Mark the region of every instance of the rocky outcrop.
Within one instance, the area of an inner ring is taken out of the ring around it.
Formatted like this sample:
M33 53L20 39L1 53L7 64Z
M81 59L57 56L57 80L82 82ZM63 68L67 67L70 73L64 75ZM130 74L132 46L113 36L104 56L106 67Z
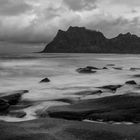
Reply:
M78 68L76 71L79 73L87 73L85 74L90 73L96 73L96 71L90 68L86 67L87 68Z
M3 99L7 101L10 105L14 105L18 103L21 99L22 95L29 92L28 90L22 90L18 91L14 91L13 93L8 92L10 93L5 93L4 96L0 96L0 99Z
M56 36L53 40L53 41L48 44L42 52L45 53L131 53L140 53L140 37L137 37L137 36L130 33L123 34L119 34L117 37L110 39L107 38L101 33L102 32L89 30L83 27L68 27L70 28L66 31L59 30Z
M2 96L0 96L0 115L12 116L13 117L21 118L27 115L26 114L26 113L22 111L18 111L21 109L25 108L29 106L29 104L24 105L23 101L21 101L22 99L22 95L30 91L27 90L18 90L20 91L16 91L5 93L4 92Z
M50 82L50 79L49 78L45 78L41 80L40 83L46 83Z
M90 120L97 121L101 120L104 122L111 122L109 121L118 122L128 122L139 123L140 121L139 112L140 114L139 108L140 102L140 98L138 94L137 95L132 93L132 94L119 95L106 97L94 99L84 100L79 102L75 104L62 106L52 107L48 108L46 111L42 112L53 118L60 118L70 120L76 120L81 121L87 119L85 120Z
M107 86L98 87L98 88L114 91L112 92L116 92L117 89L122 87L122 85L105 85Z
M128 80L125 84L133 85L137 85L137 83L133 80L129 81Z

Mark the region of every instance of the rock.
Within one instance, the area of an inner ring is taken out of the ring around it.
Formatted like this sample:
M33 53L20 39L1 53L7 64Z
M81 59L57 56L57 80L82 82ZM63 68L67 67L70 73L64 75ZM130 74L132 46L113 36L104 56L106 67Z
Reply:
M95 70L99 70L99 68L91 66L87 66L86 68L88 69Z
M28 90L20 90L22 91L17 91L10 93L6 93L8 94L0 97L0 98L6 100L7 100L10 105L14 105L18 103L19 103L19 102L21 99L22 95L28 92Z
M93 69L87 68L80 68L76 70L77 72L82 73L96 73L96 71L91 70Z
M60 118L70 120L75 120L82 121L86 119L96 121L102 120L104 122L108 122L112 121L119 122L140 122L139 112L140 100L140 96L136 96L132 94L131 95L124 94L126 95L118 95L100 98L94 99L84 100L79 102L75 104L62 106L56 106L48 108L45 113L51 117L54 118Z
M124 68L120 67L112 67L117 70L122 70Z
M140 74L135 74L137 75L133 75L134 78L140 78Z
M44 78L44 79L39 82L41 83L45 83L50 82L50 79L48 78Z
M64 102L65 103L72 104L76 103L80 101L80 98L73 97L69 97L67 98L62 98L51 100L52 101Z
M140 68L130 68L131 71L140 70Z
M92 90L90 91L82 91L74 93L74 95L85 96L91 95L95 95L103 93L101 90Z
M26 116L26 112L22 111L11 111L7 114L13 117L20 118L22 118Z
M99 87L97 88L107 89L113 91L114 93L117 89L122 87L122 85L107 85L105 86Z
M9 104L6 100L2 99L0 99L0 113L3 112L7 111L7 109L8 109L10 105Z
M108 64L105 66L115 66L115 64Z
M133 80L130 81L128 81L124 84L136 85L138 84Z
M104 36L101 32L97 31L94 30L94 31L87 29L83 27L68 27L70 28L66 31L59 30L53 41L49 42L43 51L41 52L46 53L129 53L131 54L136 53L140 53L140 37L137 36L130 33L122 34L120 34L116 37L109 39Z
M107 67L103 67L102 69L109 69Z

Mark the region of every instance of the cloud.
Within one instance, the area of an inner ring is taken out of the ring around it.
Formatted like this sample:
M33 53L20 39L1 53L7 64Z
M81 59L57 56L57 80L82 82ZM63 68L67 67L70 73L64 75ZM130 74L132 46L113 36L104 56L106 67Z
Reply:
M87 9L88 10L95 8L96 8L96 4L94 3L98 0L64 0L64 3L72 10L76 11L83 10Z
M139 6L138 7L140 6L140 1L138 0L132 0L134 1L130 0L109 0L110 3L113 4L126 5L131 7L135 6L135 7Z
M32 9L32 6L27 3L25 2L27 1L21 0L23 1L15 0L0 0L0 15L7 16L17 16L15 15L23 14L23 13Z
M95 29L101 31L105 34L106 37L111 38L116 36L121 33L124 33L131 32L131 33L140 35L139 32L140 28L139 23L140 23L139 18L135 18L131 20L126 19L121 17L114 19L113 18L109 20L103 19L98 22L100 23L94 24L90 24L90 23L86 26L91 29Z
M113 37L119 33L122 32L130 31L139 35L140 35L139 30L140 20L140 2L137 0L108 0L102 1L104 0L0 0L0 40L4 40L22 42L45 42L47 43L51 41L56 34L58 29L66 30L70 26L84 26L91 29L100 30L104 33L109 37Z

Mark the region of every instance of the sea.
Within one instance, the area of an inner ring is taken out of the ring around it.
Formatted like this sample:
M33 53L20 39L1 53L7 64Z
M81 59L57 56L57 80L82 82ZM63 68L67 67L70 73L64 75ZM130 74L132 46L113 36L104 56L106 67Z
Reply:
M107 96L114 96L114 93L107 91L100 95L88 95L90 96L75 95L74 93L87 91L91 91L95 90L99 87L106 85L110 85L123 84L129 80L135 80L140 86L140 78L134 78L133 75L140 74L140 55L120 54L70 54L64 53L66 54L46 53L47 54L39 53L29 53L31 54L25 53L27 54L8 54L0 55L0 96L7 92L11 92L19 90L29 90L29 93L24 94L22 98L23 100L27 100L37 102L32 106L22 110L28 114L23 118L16 118L8 116L0 116L0 120L12 122L24 121L28 120L32 120L37 118L36 111L41 110L45 110L51 106L64 105L68 105L68 103L60 102L54 100L64 98L80 99L84 100L88 99L99 98ZM85 67L88 66L92 66L102 68L95 73L91 74L87 74L77 73L76 69ZM140 91L135 89L132 87L127 85L122 88L117 90L115 95L120 94L124 94L132 91L139 93ZM46 77L50 79L50 83L40 83L40 81ZM122 68L122 70L114 69L113 66L107 64L114 64L116 68ZM131 68L139 68L132 71ZM107 67L107 69L102 69L103 67Z

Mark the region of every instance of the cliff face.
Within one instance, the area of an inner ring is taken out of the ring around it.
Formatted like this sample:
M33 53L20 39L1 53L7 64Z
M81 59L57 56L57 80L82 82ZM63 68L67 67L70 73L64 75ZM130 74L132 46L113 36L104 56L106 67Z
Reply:
M42 52L47 53L140 53L140 38L135 35L133 35L129 33L125 34L121 34L114 38L110 39L108 39L100 32L89 30L83 27L68 27L70 28L66 31L59 30L56 36L53 40L53 41L48 44Z

